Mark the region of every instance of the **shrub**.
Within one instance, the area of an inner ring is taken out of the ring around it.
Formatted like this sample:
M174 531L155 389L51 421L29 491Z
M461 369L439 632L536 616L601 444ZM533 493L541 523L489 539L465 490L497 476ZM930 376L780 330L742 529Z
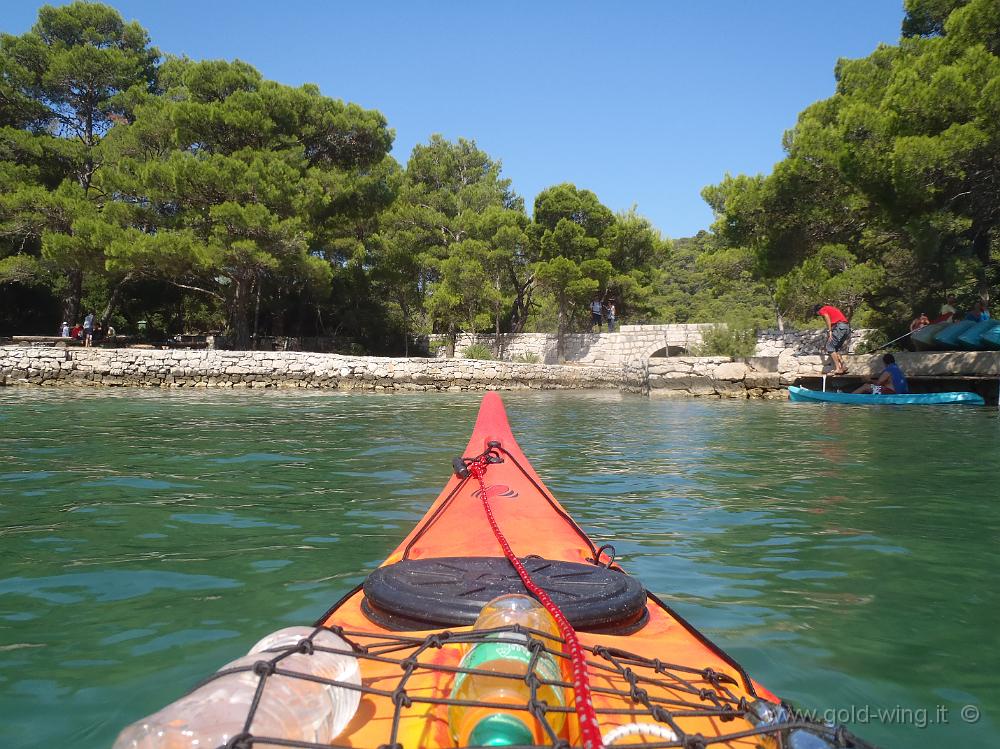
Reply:
M853 347L852 353L857 355L874 353L885 348L885 345L876 346L875 344L870 342L866 339L863 339ZM894 346L891 350L899 350L899 348Z
M536 364L541 362L541 358L537 353L527 352L512 357L511 361L517 363L523 363Z
M463 358L467 359L488 360L493 360L494 358L492 350L487 345L476 343L465 348L462 353Z
M702 345L694 352L699 356L716 356L745 357L753 355L756 347L756 330L752 327L744 327L728 324L705 330Z

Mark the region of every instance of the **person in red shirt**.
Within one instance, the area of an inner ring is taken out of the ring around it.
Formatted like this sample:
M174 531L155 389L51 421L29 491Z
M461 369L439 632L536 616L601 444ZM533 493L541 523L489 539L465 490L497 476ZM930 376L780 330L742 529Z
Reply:
M829 353L835 367L832 375L842 375L847 373L840 350L848 343L851 333L851 329L846 317L839 309L831 305L823 305L817 304L814 308L814 314L821 316L826 322L828 333L825 351Z

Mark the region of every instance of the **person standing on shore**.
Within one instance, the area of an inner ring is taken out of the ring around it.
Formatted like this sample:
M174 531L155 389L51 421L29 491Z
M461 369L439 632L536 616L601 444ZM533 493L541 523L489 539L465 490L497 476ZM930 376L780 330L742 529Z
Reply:
M966 315L964 319L975 322L983 322L990 319L990 314L986 305L983 301L979 300Z
M593 330L596 326L596 332L600 332L603 319L603 306L600 298L595 296L590 304L591 316L591 327Z
M940 308L939 317L934 320L934 322L938 322L953 321L957 311L956 305L957 301L954 295L949 294L946 298L946 302Z
M614 332L616 317L616 308L613 300L609 300L605 308L605 315L607 323L607 328L609 333Z
M910 323L910 333L914 332L930 324L930 320L925 313L921 313Z
M835 368L831 374L835 376L846 374L847 370L844 364L842 356L839 352L847 343L851 334L851 329L846 317L839 309L831 305L816 304L813 310L814 314L821 316L825 321L828 333L825 350L830 356Z
M83 323L84 343L85 347L92 347L94 328L94 314L91 312L86 315Z

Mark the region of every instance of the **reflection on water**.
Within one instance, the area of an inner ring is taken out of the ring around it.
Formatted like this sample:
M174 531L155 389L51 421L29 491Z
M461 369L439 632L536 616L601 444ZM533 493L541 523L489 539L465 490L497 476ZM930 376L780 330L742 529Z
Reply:
M465 445L478 401L477 394L185 393L180 392L0 390L0 719L6 746L108 747L122 725L174 698L271 629L313 620L385 556L417 520L448 477L451 458ZM996 743L998 712L996 626L1000 605L996 582L1000 507L994 478L1000 470L1000 418L988 409L876 409L755 402L657 401L615 394L521 393L505 395L515 432L540 475L597 542L613 542L625 566L723 646L775 692L810 707L925 710L932 720L948 707L949 723L920 727L869 720L858 731L890 747L938 747L946 740L977 747ZM958 713L966 703L981 707L981 721L966 725Z

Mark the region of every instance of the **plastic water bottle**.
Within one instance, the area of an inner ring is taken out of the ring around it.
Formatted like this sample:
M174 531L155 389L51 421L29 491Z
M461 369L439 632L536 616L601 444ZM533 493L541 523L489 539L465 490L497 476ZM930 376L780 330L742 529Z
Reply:
M112 749L212 749L224 745L234 736L242 733L260 678L254 671L243 671L216 678L167 707L124 728ZM271 674L267 679L249 731L256 737L280 738L327 744L341 732L356 712L360 698L359 690L331 686L293 677ZM312 654L296 653L279 660L277 668L349 683L360 686L360 671L357 658L351 655L329 653L316 650ZM229 663L220 670L253 665L260 660L269 660L279 652L291 648L315 630L309 627L289 627L266 636L251 649L249 654ZM317 646L350 650L350 646L338 636L324 629L311 640Z
M477 701L512 706L508 709L500 707L477 707L453 705L449 709L449 723L452 734L459 746L503 746L547 743L549 738L538 720L525 709L531 697L531 689L524 680L534 654L528 649L528 635L511 632L489 635L499 641L484 642L475 645L462 660L460 667L488 671L497 674L512 674L518 677L457 673L451 693L451 699ZM527 595L513 594L499 597L491 601L482 609L473 630L485 630L517 624L558 637L558 625L539 602ZM559 681L563 677L554 656L543 652L536 661L535 673L542 681ZM562 687L543 683L537 690L537 697L552 707L563 707L567 703ZM545 718L558 735L565 722L565 712L548 712ZM558 643L549 640L546 644L550 649Z

